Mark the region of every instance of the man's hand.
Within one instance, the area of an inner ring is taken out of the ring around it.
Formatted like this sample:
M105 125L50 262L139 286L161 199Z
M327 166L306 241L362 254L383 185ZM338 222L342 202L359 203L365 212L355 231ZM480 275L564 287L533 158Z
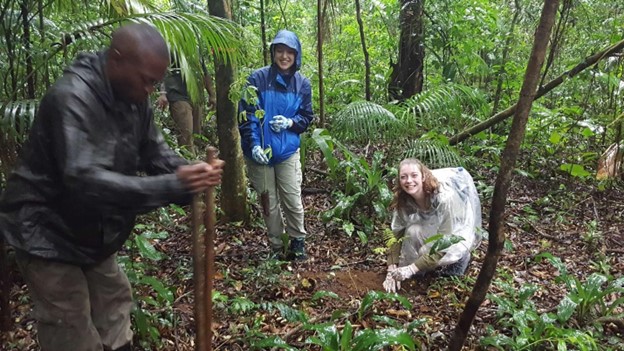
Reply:
M158 98L155 103L157 107L163 110L168 106L168 100L165 94L161 92Z
M402 267L400 267L389 273L392 277L395 280L400 282L405 280L411 277L419 271L415 264L410 264L410 265Z
M252 157L254 161L260 164L265 165L269 163L269 160L264 152L264 151L261 146L257 145L252 148Z
M184 165L177 168L176 173L179 180L190 190L195 193L201 192L212 186L219 185L221 182L221 178L223 171L224 161L219 159L215 159L210 164L203 162L190 165Z
M292 119L284 117L285 116L279 115L275 115L269 123L272 130L277 133L289 128L293 125L293 123Z
M386 279L384 280L383 285L384 289L389 293L396 293L401 287L401 282L396 280L392 277L392 272L397 269L396 265L389 265L388 268Z

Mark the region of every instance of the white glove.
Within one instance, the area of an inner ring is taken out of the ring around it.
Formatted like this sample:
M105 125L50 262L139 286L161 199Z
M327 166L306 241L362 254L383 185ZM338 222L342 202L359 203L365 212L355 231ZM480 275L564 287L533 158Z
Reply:
M293 123L292 119L284 117L285 116L279 115L275 115L269 123L272 130L277 133L289 128L293 125Z
M269 163L269 160L264 152L264 151L261 146L257 145L252 148L252 157L255 162L265 165Z
M393 279L397 280L398 281L403 281L411 277L417 273L418 269L415 264L410 264L410 265L402 267L400 267L391 272L389 272Z
M383 286L387 293L396 293L401 287L401 282L394 279L391 275L392 271L396 270L396 265L391 265L389 266L388 267L388 272L386 278L383 283Z

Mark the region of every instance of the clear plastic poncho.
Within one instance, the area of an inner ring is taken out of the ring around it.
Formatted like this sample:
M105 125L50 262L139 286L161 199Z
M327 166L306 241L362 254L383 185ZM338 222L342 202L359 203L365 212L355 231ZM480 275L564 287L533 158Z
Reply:
M422 270L432 270L438 267L447 266L458 261L479 245L481 238L481 209L480 200L472 178L466 170L460 167L431 170L433 174L438 181L439 185L438 191L433 194L431 200L431 208L426 211L420 210L415 204L410 208L394 211L391 227L398 239L402 236L399 266L404 266L414 263ZM427 239L437 234L448 235L456 235L464 239L440 251L441 258L437 259L432 263L429 255L433 242L424 244Z

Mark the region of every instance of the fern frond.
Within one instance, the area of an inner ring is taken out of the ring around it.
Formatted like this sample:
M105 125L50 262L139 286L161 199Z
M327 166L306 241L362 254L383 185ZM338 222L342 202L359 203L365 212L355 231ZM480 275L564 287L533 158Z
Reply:
M339 140L354 142L367 142L370 140L388 140L393 138L399 130L403 129L403 124L396 118L394 114L383 107L377 104L367 101L358 101L351 103L341 110L331 119L332 123L332 134L336 136Z
M386 243L386 247L389 248L399 241L393 231L389 228L385 228L383 232L382 233L383 238L381 239Z
M408 141L403 154L403 158L407 158L411 157L419 159L431 169L449 167L464 166L463 162L455 148L436 139L418 139Z
M473 88L457 84L450 84L433 89L428 90L405 101L399 108L401 112L397 112L397 116L407 125L417 129L426 131L438 129L442 129L452 131L462 130L466 127L472 125L476 122L480 121L488 115L488 103L485 94L478 90Z

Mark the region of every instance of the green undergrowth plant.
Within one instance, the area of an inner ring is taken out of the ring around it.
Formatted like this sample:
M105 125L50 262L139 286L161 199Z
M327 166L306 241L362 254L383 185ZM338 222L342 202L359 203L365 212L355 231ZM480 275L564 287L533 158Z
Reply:
M602 336L602 327L599 317L612 316L624 303L623 290L624 278L617 279L601 274L593 273L584 281L568 273L566 266L560 259L549 253L542 253L535 258L537 262L547 259L559 272L556 282L563 283L567 293L559 302L554 312L540 312L532 298L540 288L534 284L516 285L511 274L503 275L494 284L502 292L487 296L498 305L498 325L488 327L488 336L481 339L481 344L503 350L538 350L542 349L573 350L602 350L597 341Z
M254 302L245 297L236 297L229 299L223 296L217 296L218 306L230 314L246 317L247 324L239 324L231 332L237 335L241 343L251 350L264 350L276 348L282 350L300 350L298 347L291 345L285 337L267 334L262 328L266 323L275 323L273 319L281 321L280 323L296 325L305 335L304 344L318 346L321 350L334 351L358 350L363 351L379 350L390 345L396 350L420 350L419 338L424 338L425 334L418 329L427 323L427 319L416 319L407 323L380 313L375 306L377 302L397 303L404 308L411 309L411 303L401 295L372 291L363 298L357 311L334 310L327 322L318 322L318 318L311 318L305 310L291 307L292 303L263 301ZM340 299L335 293L326 291L317 291L310 299L309 303L323 305L326 301ZM375 328L364 328L359 327L363 321L369 319L374 322ZM310 346L300 349L306 350Z
M322 218L326 223L335 218L353 222L362 228L364 234L369 235L373 232L375 219L386 219L387 209L392 199L392 194L388 184L387 172L382 152L374 152L370 163L362 156L356 154L334 138L325 129L316 129L311 136L324 156L328 169L328 175L335 183L339 184L338 189L333 193L335 204L333 208L323 213Z
M569 274L565 265L560 258L556 257L549 253L543 253L536 257L538 261L545 259L553 265L558 270L559 274L555 281L565 284L567 294L562 301L560 305L566 307L570 317L574 317L575 321L580 327L597 326L596 323L599 318L613 316L616 311L620 310L617 316L624 316L620 309L624 304L624 277L615 278L609 275L594 273L590 274L585 281L582 281L574 275Z
M158 250L153 244L158 241L166 239L169 234L165 231L160 230L153 224L140 224L135 225L135 232L125 244L125 248L128 253L128 256L119 256L119 263L124 269L133 288L133 297L136 303L132 311L133 323L139 336L140 342L143 346L154 345L158 346L161 342L159 328L171 328L176 322L172 307L174 300L174 293L172 288L151 273L159 270L158 263L165 258L165 254Z

